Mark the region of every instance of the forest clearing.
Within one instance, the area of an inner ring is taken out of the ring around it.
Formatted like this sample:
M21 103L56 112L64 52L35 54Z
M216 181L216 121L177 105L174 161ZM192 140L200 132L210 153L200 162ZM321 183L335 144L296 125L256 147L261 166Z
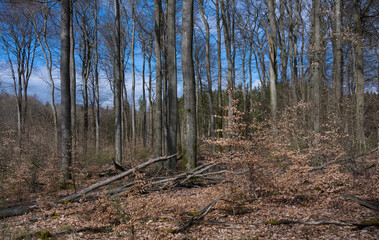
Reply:
M34 0L0 0L0 239L321 239L379 239L379 1L366 0Z

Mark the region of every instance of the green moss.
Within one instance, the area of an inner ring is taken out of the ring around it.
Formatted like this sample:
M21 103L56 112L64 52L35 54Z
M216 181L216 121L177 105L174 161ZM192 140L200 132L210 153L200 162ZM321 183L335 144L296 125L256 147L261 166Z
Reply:
M178 230L176 229L170 229L169 228L168 233L174 234L178 232Z
M369 220L365 220L361 222L361 224L365 224L370 225L368 224L375 225L379 225L379 219L373 219Z
M36 232L35 235L36 237L40 239L47 240L52 238L52 234L47 230L43 230L43 231Z
M188 213L193 216L199 213L199 211L193 211L191 212Z
M277 225L278 224L280 220L273 220L265 223L268 225Z
M317 185L313 188L315 189L313 190L322 191L321 187Z
M51 219L56 219L61 218L61 215L54 215L49 218Z
M286 220L282 219L278 220L273 220L265 223L268 225L277 225L287 222Z
M33 233L29 233L22 235L16 238L19 240L24 239L32 239L36 238L44 240L49 240L53 238L53 235L47 230L43 230Z
M71 202L67 200L63 201L57 201L57 203L63 204L67 204Z
M59 183L59 187L61 190L65 190L74 189L74 184L70 182L61 182Z

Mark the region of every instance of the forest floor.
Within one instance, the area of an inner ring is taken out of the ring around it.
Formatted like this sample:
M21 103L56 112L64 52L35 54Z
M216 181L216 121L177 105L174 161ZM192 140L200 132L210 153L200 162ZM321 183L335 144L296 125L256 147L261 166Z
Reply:
M355 226L340 226L352 223L372 223L379 220L379 214L341 196L347 194L379 203L379 170L375 169L376 153L354 161L354 172L343 163L331 164L320 170L316 170L306 165L291 163L284 159L270 158L262 159L252 155L201 155L199 164L218 163L217 167L209 170L219 173L205 177L195 177L185 184L172 186L163 190L155 190L149 187L143 190L139 187L148 182L149 169L138 175L139 184L117 197L109 197L104 194L97 198L85 199L71 203L55 203L56 200L73 193L73 190L63 190L53 193L37 194L34 199L39 203L32 211L24 215L0 220L0 239L379 239L379 230L377 226L359 228ZM101 170L94 168L86 171L91 177L83 185L90 185L107 177L98 177ZM130 177L106 187L108 189L135 180L135 177ZM289 221L300 221L310 224L324 222L319 225L307 225ZM245 158L250 158L251 165L242 165ZM214 205L204 208L213 201ZM188 222L188 227L180 228ZM199 211L205 208L200 217Z

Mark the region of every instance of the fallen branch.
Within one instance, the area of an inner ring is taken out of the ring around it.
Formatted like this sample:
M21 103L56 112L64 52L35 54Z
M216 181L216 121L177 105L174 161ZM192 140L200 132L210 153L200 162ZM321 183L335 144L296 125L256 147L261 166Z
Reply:
M378 212L379 212L379 204L375 202L363 199L350 195L346 194L342 194L343 197L345 198L356 202L362 206L363 206L370 209L371 210Z
M365 153L361 153L352 157L350 156L346 156L348 157L341 158L335 161L327 162L321 165L321 166L314 167L310 170L313 171L318 170L322 170L324 168L329 165L335 164L347 161L354 159L356 159L360 157L369 155L375 152L376 151L378 151L378 148L376 148L370 151Z
M178 233L183 231L192 226L194 222L201 219L206 215L208 214L211 209L216 203L227 195L228 194L226 194L222 196L217 198L210 203L209 204L194 215L184 224L178 228L172 231L172 233Z
M172 177L168 177L161 179L161 177L158 177L150 179L151 182L144 185L142 189L148 188L149 187L163 185L158 188L161 190L168 188L169 185L174 186L178 184L183 184L185 181L180 182L178 181L187 177L187 176L191 176L186 181L190 179L198 177L203 177L207 175L213 175L223 173L223 171L206 173L207 174L200 174L207 170L211 167L218 165L216 164L206 164L197 167L187 172ZM84 196L88 200L100 196L101 194L112 195L116 194L120 195L126 191L131 187L135 185L135 181L130 182L123 186L108 190L104 192L99 192L89 193ZM80 199L76 198L70 201L77 201Z
M360 229L362 229L366 227L374 226L378 228L379 226L379 222L374 220L372 221L370 220L364 221L360 223L348 223L333 221L326 221L310 222L306 222L294 220L280 219L282 220L268 222L265 224L272 225L279 225L294 224L313 225L328 225L347 226L354 226Z
M78 198L87 193L101 187L123 178L131 174L136 171L147 167L148 166L158 162L164 161L176 156L178 154L174 154L170 156L166 156L152 159L137 166L133 168L107 179L94 184L76 193L59 200L58 202L62 202L71 201Z

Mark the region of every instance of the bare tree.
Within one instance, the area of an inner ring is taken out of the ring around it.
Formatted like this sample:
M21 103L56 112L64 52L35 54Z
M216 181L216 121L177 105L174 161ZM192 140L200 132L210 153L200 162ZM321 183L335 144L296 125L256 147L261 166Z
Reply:
M77 141L77 134L76 105L76 75L75 54L75 46L74 25L73 17L74 7L74 2L70 1L71 10L70 15L70 75L71 107L71 122L72 144L72 152L73 158L75 158Z
M114 65L115 87L115 154L116 160L115 158L116 163L121 164L122 162L122 134L121 123L122 119L121 112L122 85L121 76L121 56L120 37L121 33L120 16L120 11L119 0L114 0L114 15L115 19L114 44Z
M167 5L168 5L167 14L167 25L168 43L167 41L168 49L167 61L168 89L168 123L167 148L168 152L165 154L170 155L177 153L177 128L178 114L177 91L177 77L176 54L176 35L175 26L176 28L175 20L176 0L168 0ZM173 158L168 161L168 165L169 169L174 170L176 166L176 158Z
M363 58L363 42L362 38L363 34L363 28L360 10L360 1L354 0L353 7L353 17L355 26L354 31L356 35L356 39L354 39L354 47L356 66L355 71L356 71L355 75L356 85L356 129L357 139L360 149L365 145L364 120L364 89L365 81L364 77Z
M321 37L320 14L320 0L313 0L312 3L313 25L314 25L312 37L313 38L312 51L312 81L311 79L312 96L313 102L315 107L313 112L314 116L313 119L314 131L319 134L320 130L320 93L321 71L321 58L320 53L321 55Z
M228 94L228 127L230 127L232 123L233 112L232 108L233 106L234 84L233 76L234 70L234 66L232 56L231 43L232 45L231 32L231 22L229 10L229 6L227 5L225 6L224 0L219 0L220 5L222 22L224 31L225 46L225 50L227 59L228 67L228 81L227 86ZM228 5L229 1L227 1Z
M189 169L196 167L197 142L197 137L196 110L195 83L193 61L192 55L193 29L193 0L183 0L182 23L182 47L181 45L182 57L183 86L184 94L184 118L185 123L183 157L183 169Z
M266 29L269 45L270 55L269 59L270 59L269 77L270 89L270 94L271 116L273 125L276 126L277 122L277 94L276 90L277 74L277 52L276 48L277 44L277 25L275 13L275 0L268 0L267 3L268 9L268 13L270 29L270 35L268 32L267 27Z
M155 18L155 34L154 38L155 42L155 47L156 69L156 91L155 122L155 142L154 146L155 150L155 156L162 156L162 86L161 63L161 7L161 0L154 0Z
M70 86L70 0L62 0L61 5L61 61L60 65L61 87L61 102L62 108L61 112L62 130L62 173L63 181L68 181L71 177L70 171L71 161L71 109Z
M211 68L210 57L210 31L209 24L204 12L204 0L200 0L199 3L200 10L201 16L205 26L206 34L206 46L205 44L206 50L206 66L208 85L208 96L209 100L210 120L210 132L212 138L214 135L215 126L214 113L213 103L212 84Z
M41 48L45 59L46 69L48 74L50 85L50 104L52 112L53 117L54 137L54 148L57 154L59 150L58 143L58 129L57 116L57 112L55 104L55 85L52 73L52 69L53 65L51 48L48 42L48 31L52 31L52 29L48 29L48 22L51 17L51 7L48 3L44 3L39 7L41 7L40 12L35 12L33 17L31 15L31 20L33 24L35 33L36 34L36 38ZM37 23L41 21L43 22L42 27Z
M37 45L35 34L33 29L33 25L27 13L27 6L23 3L14 2L16 3L4 3L0 13L1 28L0 30L2 34L1 39L4 45L10 67L13 84L14 93L16 98L17 114L17 128L19 145L21 146L21 141L25 128L25 124L27 113L27 94L30 77L32 73ZM19 16L16 18L13 16Z

